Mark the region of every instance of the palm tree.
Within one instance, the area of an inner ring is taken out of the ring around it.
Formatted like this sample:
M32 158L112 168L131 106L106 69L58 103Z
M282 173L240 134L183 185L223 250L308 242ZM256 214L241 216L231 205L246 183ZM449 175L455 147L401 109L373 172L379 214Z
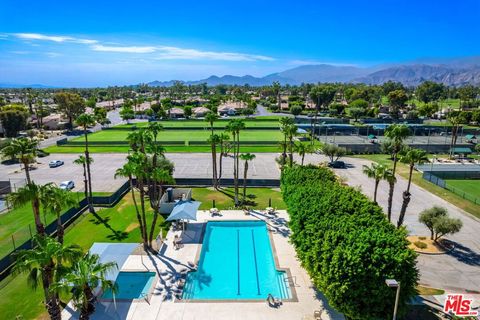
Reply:
M94 294L94 289L99 288L103 291L110 290L114 295L117 291L117 286L115 282L111 280L107 280L107 274L112 271L118 269L117 262L100 263L100 257L96 254L88 254L73 263L61 280L52 284L51 288L58 291L61 290L71 292L73 303L76 309L80 311L79 320L88 320L95 311L96 296Z
M132 198L136 212L137 219L139 224L140 232L142 237L144 248L149 248L148 242L146 218L145 197L145 186L146 174L145 169L147 160L144 154L139 152L135 152L127 156L127 161L122 168L116 169L115 178L120 176L128 178L130 183ZM140 208L137 202L134 191L135 187L139 190ZM136 179L136 184L133 183L134 179Z
M218 114L215 113L211 111L205 115L205 121L209 123L210 124L211 132L212 136L214 133L214 125L213 127L214 122L218 120L219 118Z
M407 189L402 193L403 199L401 210L397 223L397 227L400 227L403 223L406 212L406 210L411 198L410 189L413 171L415 164L422 164L428 161L427 153L423 150L412 148L406 148L401 156L400 161L409 165L409 177L407 187Z
M44 303L49 315L52 320L61 320L61 316L60 301L57 293L51 286L59 277L58 265L67 265L82 256L82 251L80 247L76 245L64 245L49 237L36 235L34 238L35 246L29 250L20 250L15 254L16 262L14 269L14 273L28 273L27 282L35 290L41 282L45 299Z
M212 161L212 187L216 189L218 189L218 185L217 166L217 158L216 160L217 154L216 148L219 143L220 143L220 139L219 135L215 134L213 134L208 138L207 142L210 143L211 147Z
M89 126L95 125L95 119L93 115L84 113L76 118L76 123L83 128L84 135L85 139L85 151L84 151L86 159L90 159L88 145L88 133L87 131ZM92 198L93 196L90 166L90 161L87 161L86 164L88 183L88 197L89 211L93 213L94 211L93 203Z
M25 171L27 184L32 182L30 175L30 170L29 165L35 162L37 154L38 148L38 141L34 139L23 137L24 138L13 139L9 142L7 146L0 150L2 157L14 158L18 159L23 166Z
M240 131L245 128L245 124L242 120L238 119L233 119L235 120L230 120L227 126L227 130L232 134L233 145L234 157L234 200L236 208L239 204L238 193L238 181L239 163L240 141L239 137L240 135Z
M374 202L377 203L377 192L380 181L380 180L385 179L387 168L386 166L379 164L373 163L369 166L364 165L363 168L363 173L369 177L369 178L373 178L375 180L374 195Z
M56 215L57 219L57 238L58 242L63 243L64 231L64 227L61 220L61 215L63 210L77 206L78 204L75 198L74 194L69 191L59 188L53 184L46 184L42 190L42 195L40 198L41 204L45 211Z
M391 153L393 157L393 169L392 171L394 178L396 173L396 168L398 160L398 155L404 146L403 144L404 140L410 135L409 127L405 125L394 124L387 127L385 131L385 135L389 140L391 144ZM390 191L393 195L395 183L389 185L391 189ZM391 205L388 208L388 216L391 217Z
M454 153L454 149L456 145L459 126L461 122L461 116L460 112L453 111L455 112L450 112L447 116L448 121L452 124L452 135L450 144L449 157L453 158Z
M227 151L230 138L230 136L226 133L221 133L219 134L220 156L219 161L218 180L218 185L220 188L221 184L221 180L223 169L222 165L223 163L223 157L226 156Z
M16 192L10 193L7 197L7 202L9 206L18 207L23 207L26 203L31 202L35 225L37 234L41 235L45 235L45 227L41 220L40 204L44 201L40 199L41 195L45 195L44 190L47 186L41 186L32 182L20 188Z
M299 142L295 144L295 150L301 158L301 166L305 165L304 164L304 159L305 155L308 151L310 145L307 145L301 142Z
M296 125L294 124L289 124L285 129L285 133L288 139L289 159L289 166L292 167L293 165L294 142L293 140L298 129Z
M248 162L253 160L256 156L254 154L246 153L247 154L242 154L240 155L240 159L244 161L244 168L243 187L243 202L246 203L246 194L247 182Z
M287 153L287 140L288 134L287 129L289 126L294 124L294 119L289 117L283 117L279 120L280 122L280 129L284 136L284 139L282 144L281 142L282 152L282 158L284 163L286 163Z
M87 162L87 158L83 155L79 155L79 157L75 160L72 162L75 164L81 165L83 166L84 186L84 191L85 197L87 200L88 201L90 200L88 196L88 183L86 167ZM90 157L88 160L88 162L93 163L93 159Z
M391 221L391 215L393 202L394 186L396 182L396 178L391 169L387 169L389 170L386 170L383 179L386 180L389 185L388 204L388 208L387 212L388 220Z

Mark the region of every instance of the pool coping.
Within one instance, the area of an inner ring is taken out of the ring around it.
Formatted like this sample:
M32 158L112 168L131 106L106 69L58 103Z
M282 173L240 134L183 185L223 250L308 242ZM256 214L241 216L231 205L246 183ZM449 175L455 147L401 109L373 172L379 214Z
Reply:
M159 276L156 271L141 269L130 269L126 270L120 270L119 273L121 272L128 273L128 272L133 273L145 272L154 273L154 278L150 287L147 294L147 299L143 298L128 299L120 298L111 299L107 298L102 298L100 297L104 294L103 290L100 291L98 296L97 297L97 301L100 302L145 302L149 304L155 288L157 283L159 280Z
M265 303L266 299L197 299L175 299L174 303ZM268 227L269 223L265 220L258 218L251 218L239 220L238 219L232 220L206 220L203 224L200 237L200 243L197 250L194 262L198 266L204 239L206 228L208 222L237 222L260 221L264 222ZM267 231L274 260L275 267L277 271L285 272L287 276L287 279L292 279L290 268L283 268L279 266L279 262L273 237L273 232L267 227ZM285 302L299 302L294 283L289 280L288 284L291 292L291 298L287 299L281 299L282 303ZM194 272L197 270L192 270L187 273ZM183 296L183 288L181 293Z

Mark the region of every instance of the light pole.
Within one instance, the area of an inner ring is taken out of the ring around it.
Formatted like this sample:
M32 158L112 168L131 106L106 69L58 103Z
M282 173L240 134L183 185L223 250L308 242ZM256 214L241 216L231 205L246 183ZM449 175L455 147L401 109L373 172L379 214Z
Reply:
M399 282L394 279L386 279L385 282L388 287L392 288L396 288L396 295L394 309L393 316L393 320L396 320L397 311L399 299L400 287L400 282Z

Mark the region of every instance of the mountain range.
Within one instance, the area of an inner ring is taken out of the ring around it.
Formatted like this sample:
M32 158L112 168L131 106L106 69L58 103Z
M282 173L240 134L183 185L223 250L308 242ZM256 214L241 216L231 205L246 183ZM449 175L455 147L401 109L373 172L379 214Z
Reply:
M309 65L304 65L262 77L256 77L249 75L241 76L225 75L220 77L213 75L205 79L183 82L187 85L192 85L205 83L210 86L222 84L229 85L246 85L256 86L271 85L275 80L282 84L298 85L302 83L316 83L333 82L354 83L381 84L390 81L400 82L407 86L416 86L423 82L428 80L442 83L449 86L460 86L468 84L480 85L480 56L462 58L446 59L423 59L401 64L397 64L369 67L345 66L325 64ZM146 84L150 86L172 86L175 81L154 81Z

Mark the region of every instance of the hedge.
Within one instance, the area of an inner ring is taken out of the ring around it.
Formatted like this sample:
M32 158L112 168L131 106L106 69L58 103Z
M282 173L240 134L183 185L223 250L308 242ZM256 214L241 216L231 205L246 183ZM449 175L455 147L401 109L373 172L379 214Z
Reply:
M309 274L315 286L325 294L331 305L349 319L383 319L390 318L394 309L395 290L386 286L385 279L393 278L401 283L401 291L399 313L405 312L407 302L416 292L415 288L418 278L418 271L416 267L416 254L408 248L405 229L396 229L386 218L380 207L354 188L344 186L337 182L331 170L323 167L297 167L287 168L282 172L281 183L282 192L290 217L289 225L292 231L291 240L302 264Z

